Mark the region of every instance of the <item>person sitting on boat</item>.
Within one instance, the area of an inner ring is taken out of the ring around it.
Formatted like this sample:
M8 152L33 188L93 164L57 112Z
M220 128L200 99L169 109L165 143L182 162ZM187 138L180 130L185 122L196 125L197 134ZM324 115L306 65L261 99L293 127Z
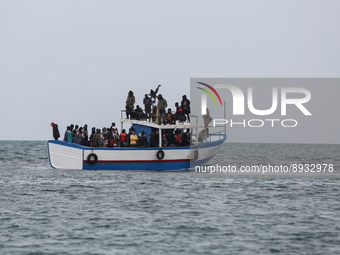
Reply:
M134 119L139 120L143 118L145 118L145 116L141 107L138 106L140 105L137 105L135 110L131 113L131 119Z
M121 147L125 147L125 143L126 141L127 135L125 131L125 129L123 129L120 135L119 140L119 146Z
M67 136L67 141L69 142L73 142L74 140L71 130L71 127L68 127Z
M150 142L150 147L158 147L159 139L159 131L157 130L151 135Z
M204 129L200 131L198 135L198 141L199 143L203 143L204 141L207 142L207 137L206 130Z
M186 95L184 95L182 96L181 107L183 116L187 116L188 121L190 122L190 116L189 118L190 108L190 103L189 99L187 99ZM182 118L182 122L184 119L185 118Z
M159 122L158 121L158 113L159 115L158 111L159 113L158 106L158 99L155 94L153 94L151 99L152 105L152 114L155 119L155 123Z
M93 135L93 147L100 147L101 135L101 130L98 128L97 128L95 133Z
M168 145L168 140L167 135L165 132L162 137L162 145L163 147L167 147Z
M74 125L72 123L70 126L70 129L72 137L73 137L73 133Z
M75 138L76 130L80 128L79 127L76 123L74 130L73 127L72 128L72 134L73 138ZM74 125L70 125L72 126Z
M130 145L131 147L135 147L137 146L138 136L137 136L135 131L133 130L131 135L130 136Z
M111 131L117 130L118 133L118 129L115 125L115 122L112 122L110 129L113 130Z
M129 119L129 115L131 119L131 116L130 115L134 108L135 98L134 93L130 90L127 97L126 102L126 115L127 119Z
M145 93L145 98L143 99L143 103L145 107L145 112L146 118L150 118L151 110L151 98L146 94Z
M108 143L108 139L109 133L106 127L104 127L102 128L101 139L101 143L100 147L106 147Z
M158 104L159 114L158 119L159 117L159 123L158 123L159 125L163 123L164 125L165 123L165 110L167 106L167 101L163 98L161 94L159 94L158 97Z
M150 143L150 147L152 147L151 144L151 139L152 135L150 133L148 136Z
M175 137L174 141L174 145L180 146L182 145L181 134L181 130L178 130L177 128Z
M68 125L64 134L64 139L62 140L67 142L68 140L68 131L70 127Z
M77 130L76 128L76 132L74 136L74 143L76 143L80 145L81 143L82 136L81 135L78 128Z
M91 134L89 138L90 143L89 141L90 148L91 147L93 147L93 137L95 133L95 129L96 131L95 127L92 127Z
M148 146L147 139L144 131L143 130L139 138L138 139L138 145L140 148L144 148Z
M119 142L119 137L118 130L116 129L112 129L113 133L114 146L118 146Z
M204 127L206 131L207 136L209 136L209 125L212 120L213 120L210 115L208 108L206 108L206 114L202 116L202 117L204 121Z
M168 112L166 116L166 122L169 124L174 124L175 119L174 118L172 113L171 108L168 108Z
M88 135L87 124L85 124L83 128L83 132L82 134L83 136L82 141L82 145L87 146L88 144Z
M114 145L113 132L111 128L107 128L108 134L108 140L107 147L108 147L112 148Z
M84 131L82 134L81 143L81 145L86 146L88 145L88 136L87 138Z
M58 140L59 136L60 138L59 128L58 130L58 125L53 122L51 123L53 136L55 140Z
M187 132L183 132L181 139L182 139L182 146L190 146L190 129L187 129Z

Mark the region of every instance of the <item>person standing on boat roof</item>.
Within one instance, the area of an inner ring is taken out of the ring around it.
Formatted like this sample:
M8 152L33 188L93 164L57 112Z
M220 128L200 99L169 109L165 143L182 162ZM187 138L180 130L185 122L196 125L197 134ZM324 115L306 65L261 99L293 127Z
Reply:
M158 121L158 113L159 115L158 106L158 99L155 94L153 94L151 99L152 103L152 112L153 114L156 118L155 123L159 122Z
M178 102L176 102L175 105L176 112L175 113L172 118L173 118L174 122L173 124L175 124L176 120L181 120L182 116L182 111L181 107L180 107Z
M53 136L55 140L58 140L59 136L60 138L59 128L58 130L58 125L53 122L51 123L53 134Z
M130 119L131 117L131 112L132 112L134 108L135 98L134 93L130 90L127 97L126 104L126 116L128 120L130 115Z
M151 98L147 96L149 95L145 94L145 98L143 99L143 103L145 107L145 110L146 118L150 118L151 110Z
M154 94L156 97L159 89L159 87L162 85L158 85L155 91L154 92L151 88L150 93L151 98Z
M165 110L167 106L167 101L163 98L161 94L158 95L158 101L159 99L158 104L159 114L158 118L160 119L159 124L158 122L159 125L163 123L164 125L165 123Z
M183 95L182 98L181 105L182 113L184 116L187 115L188 121L189 123L190 121L190 116L189 118L190 108L190 101L191 100L187 99L186 95Z

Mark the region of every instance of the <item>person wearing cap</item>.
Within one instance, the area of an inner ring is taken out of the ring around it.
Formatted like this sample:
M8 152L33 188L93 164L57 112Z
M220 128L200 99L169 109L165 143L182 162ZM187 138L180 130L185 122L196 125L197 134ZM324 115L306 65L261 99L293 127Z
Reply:
M58 125L53 122L51 122L52 130L54 139L57 140L58 140L59 136L60 138L59 128L58 130Z

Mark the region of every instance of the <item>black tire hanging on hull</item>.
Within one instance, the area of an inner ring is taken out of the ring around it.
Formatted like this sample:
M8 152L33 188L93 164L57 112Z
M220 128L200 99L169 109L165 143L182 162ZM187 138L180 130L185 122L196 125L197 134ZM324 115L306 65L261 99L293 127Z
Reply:
M157 153L156 155L159 160L163 159L165 155L164 151L160 149Z
M92 165L96 164L98 160L98 156L94 153L90 153L87 158L87 162L91 165ZM92 157L94 158L92 161Z

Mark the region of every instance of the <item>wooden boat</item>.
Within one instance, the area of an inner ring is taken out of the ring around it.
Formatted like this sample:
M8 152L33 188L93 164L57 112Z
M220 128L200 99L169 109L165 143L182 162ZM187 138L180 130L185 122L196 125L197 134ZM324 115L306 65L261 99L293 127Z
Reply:
M199 143L197 137L198 131L200 127L196 124L190 123L179 123L172 125L159 125L151 123L146 120L134 120L121 118L121 131L124 124L131 125L138 134L144 131L147 136L156 130L159 130L159 146L143 148L135 147L115 147L111 148L105 147L91 147L79 145L71 142L52 140L48 140L48 151L50 164L52 168L61 169L93 170L186 170L197 165L207 164L216 154L219 148L226 139L226 134L225 129L209 136L207 141ZM191 146L175 146L163 147L161 142L162 134L167 133L171 135L176 129L181 130L191 129Z

